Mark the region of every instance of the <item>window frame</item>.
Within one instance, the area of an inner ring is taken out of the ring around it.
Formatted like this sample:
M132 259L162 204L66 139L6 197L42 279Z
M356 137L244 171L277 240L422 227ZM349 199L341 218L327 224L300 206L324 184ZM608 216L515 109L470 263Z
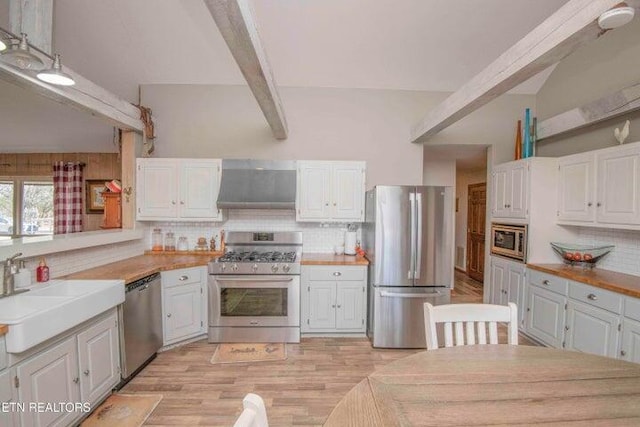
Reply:
M22 233L23 226L22 222L23 212L24 186L25 183L35 183L44 182L48 183L50 182L53 187L53 176L45 175L27 175L23 176L0 176L0 182L12 182L14 187L13 194L13 234L2 235L13 239L23 237L38 235L52 235L54 230L49 234L28 234Z

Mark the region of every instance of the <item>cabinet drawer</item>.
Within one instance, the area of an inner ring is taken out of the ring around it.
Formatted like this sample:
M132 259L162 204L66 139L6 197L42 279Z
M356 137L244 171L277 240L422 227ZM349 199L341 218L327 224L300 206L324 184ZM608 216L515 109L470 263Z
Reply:
M631 297L626 297L625 299L624 316L639 321L640 321L640 299Z
M358 281L365 280L366 271L366 267L350 266L321 266L317 267L309 267L308 276L309 280L316 281Z
M170 287L195 283L200 283L203 281L204 267L192 267L194 268L180 269L161 272L161 279L163 287L167 288Z
M529 283L543 288L557 293L563 295L567 295L568 281L560 277L545 273L534 270L529 269Z
M569 294L570 298L604 309L617 314L622 313L622 295L611 292L606 290L583 284L571 281L569 284Z

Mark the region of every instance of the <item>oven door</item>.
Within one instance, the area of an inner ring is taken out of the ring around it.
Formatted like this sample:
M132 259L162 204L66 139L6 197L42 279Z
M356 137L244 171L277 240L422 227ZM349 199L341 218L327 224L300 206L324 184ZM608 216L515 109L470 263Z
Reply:
M231 276L220 275L216 276L209 276L209 326L253 327L300 326L300 303L300 276Z

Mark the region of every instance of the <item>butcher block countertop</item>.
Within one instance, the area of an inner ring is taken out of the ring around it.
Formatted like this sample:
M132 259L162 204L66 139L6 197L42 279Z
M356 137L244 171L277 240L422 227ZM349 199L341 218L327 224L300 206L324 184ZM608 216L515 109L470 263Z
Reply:
M323 253L303 253L301 260L301 265L332 265L355 266L366 266L370 264L367 259L360 256L338 255Z
M212 256L192 255L142 255L93 268L69 275L63 278L73 280L81 279L104 280L117 279L125 281L125 284L158 272L162 271L200 266L206 266Z
M1 336L5 335L8 331L8 325L0 324L0 336Z
M594 286L638 298L640 298L640 277L601 269L596 268L585 271L582 267L574 267L563 264L527 264L527 267L536 270Z

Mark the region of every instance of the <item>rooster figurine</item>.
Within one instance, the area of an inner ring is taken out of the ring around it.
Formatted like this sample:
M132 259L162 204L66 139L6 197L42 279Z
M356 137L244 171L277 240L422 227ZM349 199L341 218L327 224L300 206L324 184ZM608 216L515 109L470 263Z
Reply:
M621 132L618 128L614 128L614 135L617 140L619 144L623 144L625 140L628 136L629 134L629 130L630 122L631 121L627 120L624 125Z

